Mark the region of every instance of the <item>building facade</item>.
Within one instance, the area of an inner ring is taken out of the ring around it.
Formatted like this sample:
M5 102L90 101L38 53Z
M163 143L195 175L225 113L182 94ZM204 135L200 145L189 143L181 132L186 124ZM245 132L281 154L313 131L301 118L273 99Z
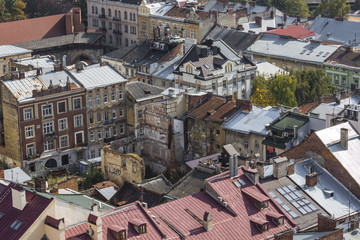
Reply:
M125 96L126 92L125 87L127 80L111 67L102 63L86 67L80 66L76 69L70 71L70 73L86 90L86 112L88 139L88 158L90 159L101 156L101 149L104 144L126 137L127 132L126 127L126 119Z
M138 7L142 1L136 0L108 1L97 0L87 0L88 18L88 29L96 29L100 30L104 33L103 42L104 45L109 46L116 48L124 47L138 43L139 39L138 38L139 34L138 29Z
M185 55L180 61L174 71L175 79L175 86L184 89L191 87L196 89L199 92L210 92L214 94L224 96L231 95L238 99L249 99L251 91L251 81L254 79L256 71L256 65L245 57L241 57L232 49L221 40L213 41L208 39L206 43L194 45Z

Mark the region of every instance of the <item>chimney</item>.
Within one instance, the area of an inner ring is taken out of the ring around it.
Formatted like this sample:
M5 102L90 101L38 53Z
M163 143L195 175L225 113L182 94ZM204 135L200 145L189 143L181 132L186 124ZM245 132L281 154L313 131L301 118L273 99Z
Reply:
M17 189L12 188L12 201L13 207L19 210L23 210L25 208L26 204L26 191L24 189L20 190L15 190Z
M340 133L340 145L342 146L344 150L348 150L348 129L344 128L341 128Z
M17 72L12 72L11 75L11 79L13 80L17 80L19 76L19 73Z
M259 172L259 177L262 179L266 178L265 177L265 173L264 169L265 167L265 163L263 162L257 162L256 166L257 168L258 174Z
M256 16L255 19L255 23L260 27L262 27L262 17L260 16Z
M212 220L212 215L207 211L205 211L203 218L203 226L206 231L211 231L213 227Z
M297 19L297 23L300 23L301 22L301 18L298 14Z
M46 192L46 181L45 177L38 177L36 178L35 179L35 190L39 192Z
M0 168L0 178L4 179L4 168Z
M295 166L294 161L293 162L291 158L290 161L288 163L288 169L287 174L290 175L294 174L295 171L294 166Z
M315 172L311 173L306 175L306 184L309 188L317 185L317 173Z
M100 63L100 67L108 65L107 64L107 62L101 61Z
M270 18L273 19L274 19L274 11L271 11L270 14Z
M234 5L233 4L229 4L228 7L228 13L231 14L233 13L233 7Z
M256 3L257 2L254 1L250 2L250 6L253 7L257 6L256 5Z
M88 217L88 227L87 232L93 240L102 240L102 219L98 216L96 215L99 213L90 213Z
M283 21L286 22L287 20L287 14L284 13L283 16Z
M241 107L242 112L243 111L246 111L251 112L252 110L252 102L249 100L243 100L237 99L236 102L236 106Z
M45 222L44 226L45 230L45 234L47 234L47 236L54 236L52 239L65 239L65 227L64 218L58 219L56 219L48 215L47 215L45 219ZM56 234L56 238L55 235L55 233Z
M36 74L37 76L42 75L42 68L41 67L36 69Z
M245 173L245 175L255 186L259 181L259 175L256 169L252 169L250 168L248 169L243 169Z
M298 135L298 126L296 125L294 125L294 139L297 139Z
M234 155L230 156L229 162L230 168L230 173L229 171L230 178L236 177L238 174L238 157L235 153Z
M276 234L274 234L274 240L292 240L293 238L294 233L293 229L289 229L287 230L286 230Z
M275 159L274 158L273 169L273 176L278 179L279 179L286 176L287 174L288 159L285 157L279 157Z
M340 16L338 16L334 18L336 19L334 20L339 21L344 21L344 17Z
M332 231L336 229L337 221L331 217L326 216L319 213L318 216L318 232L327 232Z
M50 190L50 193L54 195L58 195L58 189L56 188L54 188Z
M19 73L19 79L24 79L25 77L25 72L21 71Z

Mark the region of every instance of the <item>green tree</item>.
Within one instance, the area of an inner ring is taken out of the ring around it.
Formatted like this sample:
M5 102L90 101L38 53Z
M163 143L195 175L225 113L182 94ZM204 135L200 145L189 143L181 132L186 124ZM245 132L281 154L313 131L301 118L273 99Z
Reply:
M286 0L285 3L285 10L284 8L285 13L289 15L290 16L299 16L303 18L307 18L309 15L309 8L305 0Z
M262 6L270 6L271 4L271 0L256 0L256 4Z
M360 10L360 0L355 0L352 10L357 11L355 10Z
M322 1L318 6L315 11L316 16L317 15L321 15L323 17L333 18L338 16L343 17L348 13L352 10L351 9L349 5L347 4L347 0L322 0Z
M297 102L296 100L295 93L297 82L295 77L289 75L277 74L271 78L270 83L269 89L271 94L277 103L292 107L297 106Z
M284 11L286 6L286 0L272 0L272 5L278 9L282 11Z
M89 188L93 185L104 180L104 178L100 168L97 168L93 166L90 166L89 170L86 173L84 177L83 184L84 189L88 189Z

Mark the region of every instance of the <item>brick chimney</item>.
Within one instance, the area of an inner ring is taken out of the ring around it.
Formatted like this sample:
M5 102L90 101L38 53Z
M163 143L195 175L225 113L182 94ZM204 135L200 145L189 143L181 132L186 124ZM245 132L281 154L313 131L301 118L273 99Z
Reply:
M46 178L44 177L38 177L36 178L35 179L35 190L41 192L46 192Z
M230 156L229 161L230 170L229 174L230 178L236 177L238 174L238 157L235 153L234 155Z
M262 27L262 17L260 16L256 16L255 19L255 23L260 27Z
M233 4L229 4L228 7L228 13L231 14L233 13L233 7L234 5Z
M241 107L242 112L243 111L246 111L251 112L252 110L252 102L249 100L243 100L237 99L236 102L236 106Z
M0 178L4 179L4 168L0 168Z
M344 128L341 128L340 133L340 144L344 150L348 150L348 129Z
M275 159L274 158L273 169L273 176L278 179L279 179L286 176L287 174L288 159L285 157L279 157Z
M255 186L259 181L259 175L256 169L252 169L248 168L250 169L244 169L245 175Z
M287 20L287 13L286 15L284 12L283 17L284 22L288 21Z
M203 219L203 226L206 231L211 231L213 227L212 220L212 216L207 210L204 214Z
M323 215L320 212L318 215L318 232L325 232L332 231L336 229L336 219L334 219L330 217Z
M25 72L21 71L19 73L19 79L24 79L25 77Z
M297 18L297 23L300 23L301 21L301 17L299 15L295 18Z
M306 184L309 188L317 185L317 173L315 172L311 173L306 175Z
M274 240L291 240L293 239L294 231L291 229L287 229L289 230L286 230L282 232L274 234Z

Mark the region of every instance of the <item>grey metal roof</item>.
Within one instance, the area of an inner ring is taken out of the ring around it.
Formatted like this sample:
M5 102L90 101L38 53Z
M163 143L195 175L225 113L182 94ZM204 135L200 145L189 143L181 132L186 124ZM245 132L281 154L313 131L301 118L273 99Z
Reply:
M327 42L343 44L351 44L356 38L359 44L360 22L346 21L338 21L334 19L328 18L317 17L308 29L316 34L316 40Z
M171 189L172 185L163 175L160 175L153 178L144 180L140 183L137 184L137 186L144 188L144 189L158 193L165 193L169 191Z
M120 74L115 70L109 66L100 66L100 64L95 64L87 67L84 67L84 70L79 71L75 69L70 71L70 72L76 80L80 82L87 90L91 90L97 87L104 87L116 84L119 84L127 82L127 79L126 79Z
M31 65L36 68L41 67L43 71L44 72L48 72L52 70L53 70L54 66L56 63L48 56L42 56L40 57L36 57L24 59L20 59L15 63L25 66Z
M256 133L254 134L266 135L267 129L266 131L265 125L270 123L279 117L280 109L278 108L266 107L268 108L261 108L253 105L251 112L240 112L228 122L222 126L224 129L232 131L240 132L245 134Z
M103 34L101 33L90 33L80 32L82 33L70 34L56 37L26 42L25 42L14 44L16 46L25 48L33 50L56 47L56 46L60 46L74 44L91 44L95 43L102 38Z
M124 59L124 57L131 53L131 52L139 46L136 45L131 45L126 47L118 49L107 54L101 57L107 59L116 60L120 61Z
M31 177L26 173L19 167L14 167L16 168L8 169L4 170L4 179L10 181L22 184L26 182L31 180Z
M173 73L175 65L177 65L180 60L183 57L180 55L178 55L171 59L171 60L160 63L153 73L152 72L153 77L154 77L166 80L172 81L176 78L175 77Z
M339 46L331 45L325 45L314 43L302 41L280 38L279 36L270 34L265 34L246 50L255 54L258 54L280 58L290 59L305 62L316 64L323 64L328 57L339 48Z
M134 99L139 100L149 97L159 95L157 96L161 96L161 94L163 91L164 90L156 86L140 82L128 82L130 83L126 84L126 89L127 93L131 95ZM148 91L149 91L149 93L145 92Z
M110 200L116 193L118 191L113 187L115 186L110 186L110 187L98 189L96 189L106 200Z
M32 51L32 50L27 49L20 47L19 47L12 45L1 45L0 48L0 57L2 58L11 56L24 54L33 52Z
M345 187L336 179L325 169L323 168L316 162L311 159L295 164L295 173L289 176L292 180L306 192L310 197L328 213L336 218L342 217L348 215L357 211L360 209L360 201ZM310 168L314 168L318 178L318 184L310 188L306 186L306 175L310 173ZM332 197L327 196L324 191L334 191L334 196Z
M268 62L258 62L256 63L257 69L257 73L258 71L259 75L263 75L267 78L271 76L279 73L284 74L288 74L288 72L283 69L278 67L275 65Z
M228 145L224 145L223 147L229 155L233 155L237 154L235 155L240 155L238 151L236 150L232 144L226 144Z
M259 34L243 32L235 29L227 28L215 27L208 35L205 39L210 39L217 40L221 39L228 45L233 49L238 52L242 51L246 49L257 39L258 35Z

